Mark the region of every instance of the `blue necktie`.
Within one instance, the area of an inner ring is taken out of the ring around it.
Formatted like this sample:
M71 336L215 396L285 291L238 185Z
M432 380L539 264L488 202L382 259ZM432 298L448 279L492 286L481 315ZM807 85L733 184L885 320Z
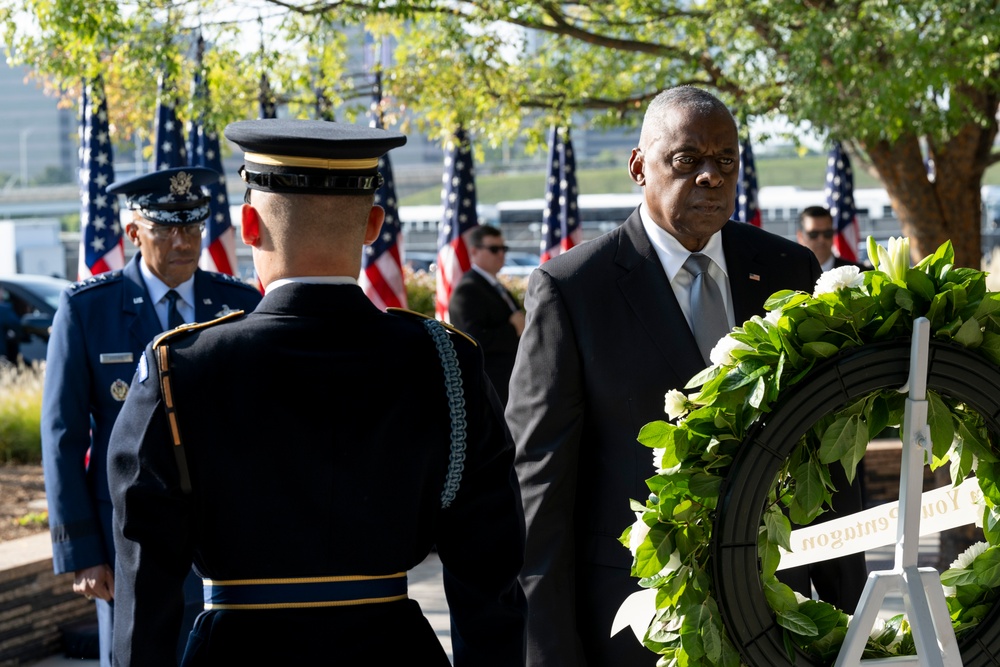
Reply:
M174 290L169 290L165 296L168 302L168 324L168 329L173 329L185 323L184 320L180 314L177 305L177 301L179 298L179 294Z
M708 271L712 261L709 256L698 253L691 253L682 267L691 274L693 278L690 290L690 315L694 334L704 359L708 364L711 351L721 338L728 334L730 330L725 305L720 288Z

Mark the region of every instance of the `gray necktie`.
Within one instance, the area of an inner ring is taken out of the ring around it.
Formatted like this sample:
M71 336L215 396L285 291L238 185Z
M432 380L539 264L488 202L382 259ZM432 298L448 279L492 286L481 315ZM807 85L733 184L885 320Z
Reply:
M174 290L169 290L165 296L168 302L168 308L167 312L168 322L168 329L173 329L180 325L184 324L184 320L180 314L177 305L177 301L179 298L179 294Z
M730 330L724 301L719 286L707 271L712 261L708 256L698 253L691 253L682 267L689 272L693 278L690 290L690 314L694 334L706 364L709 360L710 352L721 338L728 334Z

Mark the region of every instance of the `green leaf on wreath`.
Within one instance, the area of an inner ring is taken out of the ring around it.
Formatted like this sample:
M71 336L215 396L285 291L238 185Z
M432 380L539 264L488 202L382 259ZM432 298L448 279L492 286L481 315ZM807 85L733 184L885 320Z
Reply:
M776 309L787 310L803 302L808 301L810 297L808 294L791 290L782 290L775 293L765 301L764 307L768 312Z
M983 334L978 320L974 318L970 318L964 322L955 335L954 338L958 343L966 347L976 348L983 342Z
M787 551L791 552L790 538L791 526L790 522L776 505L769 506L764 515L764 523L769 541L774 543L783 548Z
M869 433L868 426L862 420L861 415L853 415L848 417L842 417L833 422L823 435L819 450L819 454L821 462L828 464L838 461L842 463L849 482L853 482L856 466L865 453L869 440Z
M969 569L963 568L953 568L945 571L941 575L941 583L945 586L956 586L961 585L974 584L977 580L975 572Z
M1000 516L993 508L987 507L983 509L983 528L984 536L989 544L994 544L1000 543Z
M764 405L767 394L767 390L768 384L765 378L762 376L757 378L750 392L747 402L753 407L759 409Z
M670 536L670 528L657 524L651 528L645 540L637 548L633 570L637 577L650 577L660 572L669 561L670 557L674 550L674 544Z
M724 479L720 476L704 473L696 473L691 477L690 484L690 490L692 494L702 499L709 498L718 498Z
M934 456L943 459L951 447L955 433L953 418L951 411L937 392L927 391L928 408L927 421L930 431L932 442L932 449Z
M959 436L963 443L963 447L970 449L980 462L995 462L998 460L989 442L985 432L981 427L971 428L966 421L959 421Z
M973 569L976 575L977 583L982 586L988 588L993 588L1000 585L1000 547L991 547L977 557L973 564Z
M718 664L720 658L722 653L722 644L721 633L714 623L710 622L703 625L701 631L701 638L705 656L711 665Z
M799 606L798 611L809 618L815 623L817 630L817 635L822 638L839 626L844 618L845 614L832 605L823 601L807 600Z
M1000 479L1000 465L995 462L988 462L980 461L977 471L977 476L980 488L987 500L995 506L1000 506L1000 489L996 480Z
M831 357L840 350L837 346L827 342L821 341L805 343L802 349L803 356L814 359Z
M796 331L797 336L803 343L807 343L817 341L831 330L827 323L817 318L810 318L803 321L797 326Z
M772 609L778 612L798 612L799 606L798 600L792 588L772 576L764 580L764 591L765 597Z
M930 301L936 293L934 282L927 274L920 270L910 268L906 273L906 281L907 287L910 291L926 301Z
M870 404L866 418L869 442L876 438L889 424L889 407L885 399L880 395L874 397Z
M983 341L978 350L986 356L995 364L1000 364L1000 334L994 333L990 331L986 331L983 335Z
M980 321L992 314L1000 314L1000 293L993 293L983 298L980 302L974 314L975 318Z
M818 469L818 465L811 462L805 462L794 471L793 477L796 481L795 488L795 493L789 506L790 519L797 524L806 525L822 513L822 503L826 495L826 489L823 483L821 473Z
M898 288L894 295L895 302L899 307L908 312L912 312L914 308L914 294L905 288Z
M934 294L927 312L925 316L929 321L930 327L932 331L936 331L942 324L950 318L950 314L948 313L949 297L947 293Z
M901 318L903 310L894 310L891 314L882 321L882 323L874 335L875 340L879 340L888 337Z
M953 485L959 485L972 471L974 461L973 446L966 446L966 442L959 437L954 445L950 460L950 475ZM965 428L965 424L960 424L960 431Z
M682 621L680 630L681 644L690 659L695 660L702 657L705 653L701 633L702 626L711 623L711 617L704 605L692 605L681 610Z
M777 570L780 563L781 556L778 546L768 540L767 531L762 528L758 536L758 553L761 564L761 574L762 578L773 576Z
M777 611L776 614L778 624L793 633L807 637L818 637L818 630L814 621L807 616L797 611Z
M686 431L672 424L659 420L644 425L640 430L637 440L645 446L652 448L660 448L664 449L663 460L663 467L668 468L676 465L687 456L689 449L689 443Z

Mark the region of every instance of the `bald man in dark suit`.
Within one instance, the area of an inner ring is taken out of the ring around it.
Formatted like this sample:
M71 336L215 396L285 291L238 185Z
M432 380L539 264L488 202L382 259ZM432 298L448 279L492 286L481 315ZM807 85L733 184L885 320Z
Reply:
M723 325L740 324L762 310L766 298L783 288L811 291L821 270L810 250L758 228L728 220L734 208L739 156L737 125L725 105L709 93L689 86L662 92L647 108L639 144L629 159L630 176L645 194L641 204L619 228L543 264L530 278L525 302L527 317L511 381L511 397L505 414L517 447L516 465L527 524L526 556L520 579L528 599L527 664L531 667L655 666L657 656L624 631L610 638L611 623L623 599L640 588L630 573L631 555L617 540L634 518L629 499L645 500L649 492L644 481L654 473L650 450L636 442L642 425L664 417L664 394L679 387L708 365L708 346L699 347L693 329L708 318L706 311L692 312L693 272L684 269L691 254L711 257L709 269L725 304Z

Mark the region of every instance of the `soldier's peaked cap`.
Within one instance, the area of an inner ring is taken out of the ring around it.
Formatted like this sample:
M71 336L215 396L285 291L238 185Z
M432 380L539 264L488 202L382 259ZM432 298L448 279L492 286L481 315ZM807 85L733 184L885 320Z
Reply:
M322 120L262 119L235 122L225 128L224 135L244 151L244 163L240 175L249 188L262 191L313 194L347 194L370 193L376 191L382 182L378 169L379 158L390 150L406 143L405 135L393 131Z
M105 190L110 195L124 195L128 208L138 211L141 216L153 222L166 225L180 225L204 222L210 217L210 193L207 186L222 183L222 176L214 170L202 167L180 167L160 170L112 183Z

